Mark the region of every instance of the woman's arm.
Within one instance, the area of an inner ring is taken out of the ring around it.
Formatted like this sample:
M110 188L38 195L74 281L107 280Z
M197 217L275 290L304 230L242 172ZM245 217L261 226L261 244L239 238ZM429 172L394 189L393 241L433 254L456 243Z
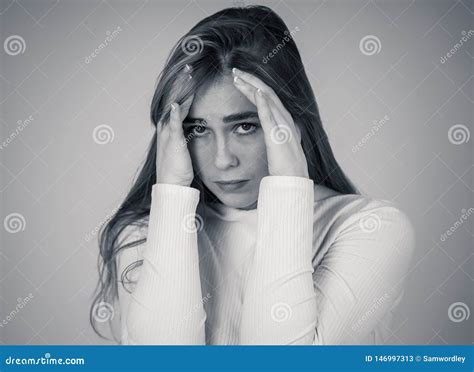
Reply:
M123 344L205 344L205 324L206 316L202 301L196 231L192 229L197 205L199 201L199 190L190 187L159 183L152 186L152 199L146 244L137 251L126 250L119 257L119 277L125 268L138 259L143 258L143 264L139 269L136 286L131 295L121 287L119 294L122 317Z
M342 222L335 224L333 233L336 237L313 274L311 246L319 239L313 237L313 228L326 221L314 219L312 198L313 190L310 182L299 177L265 177L261 184L258 209L258 236L254 264L248 282L242 317L241 340L244 344L360 344L398 302L402 293L401 286L412 256L414 245L414 233L412 225L406 215L389 203L380 201L369 201L355 213L351 207L339 217Z
M312 341L316 319L316 302L312 279L313 268L311 264L313 221L313 204L314 196L313 181L309 178L307 162L301 143L301 132L275 92L258 78L250 74L234 68L234 85L257 107L260 123L263 129L267 155L269 176L263 178L260 185L258 201L258 221L256 250L253 264L245 294L241 324L241 343L246 344L305 344Z
M340 217L341 223L335 223L333 235L336 236L314 272L314 280L318 306L317 323L313 345L331 345L372 343L367 337L385 317L390 316L391 311L397 306L403 295L404 279L409 269L415 245L415 233L409 218L391 202L365 199L356 212L350 205ZM384 334L391 331L381 324Z
M233 68L234 84L257 107L267 149L269 176L262 179L258 204L258 220L257 243L254 265L251 271L243 306L241 333L241 343L262 344L355 343L361 340L374 328L376 324L394 305L400 297L396 288L406 272L414 245L413 230L409 221L401 212L383 202L373 202L371 206L350 211L344 206L339 216L345 227L324 242L317 237L315 241L328 251L312 280L312 223L327 225L335 221L314 221L313 203L314 193L312 181L309 180L307 163L301 143L301 132L290 114L274 91L256 76ZM366 234L359 221L372 208L380 212L381 227L371 234ZM346 331L349 326L358 330L356 337ZM336 241L329 247L325 246L332 237ZM382 294L385 301L382 306L378 303Z
M241 324L241 344L312 344L317 317L316 298L313 282L312 273L313 207L314 196L313 181L307 178L284 176L267 176L262 179L259 190L257 240L253 266L246 287Z
M187 115L193 100L192 95L180 104L174 101L169 108L169 117L166 121L166 115L157 123L156 174L156 183L152 188L152 199L149 219L147 243L143 253L143 263L137 285L131 296L122 296L122 301L128 301L126 315L123 328L127 343L138 344L205 344L205 324L206 316L202 302L197 235L194 225L196 208L199 201L199 191L190 186L194 177L191 159L187 146L182 145L185 141L183 130L183 120ZM183 86L191 81L191 66L187 65L175 80L176 88Z

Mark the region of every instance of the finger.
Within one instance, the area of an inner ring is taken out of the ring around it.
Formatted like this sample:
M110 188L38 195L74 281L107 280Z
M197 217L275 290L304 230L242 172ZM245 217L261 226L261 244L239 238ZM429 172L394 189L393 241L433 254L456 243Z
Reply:
M180 106L181 114L181 122L185 119L188 114L194 99L194 94L191 95L191 96L187 98L184 102L182 102Z
M266 138L270 138L269 137L273 130L278 127L274 119L267 101L263 93L260 89L257 89L255 93L255 100L258 111L258 115Z
M161 160L165 151L166 144L168 143L169 135L169 125L165 125L159 133L157 131L157 137L158 135L157 142L157 155L156 153L157 159L157 163Z
M190 80L191 74L193 70L191 65L187 64L186 64L184 68L181 70L179 78L181 84L186 82L186 81Z
M170 102L175 102L182 99L179 97L181 96L185 86L187 84L192 80L191 72L193 71L192 66L188 64L178 72L176 77L172 84L172 87L170 97Z
M175 102L178 102L178 96L180 101L182 101L180 104L180 116L181 122L184 120L188 113L193 101L194 95L190 96L183 101L184 97L180 97L186 90L185 85L190 83L192 81L192 77L191 73L193 70L191 65L186 64L180 79L180 86L182 87L180 90L181 94L178 94L175 98Z
M234 84L250 101L256 105L255 98L255 93L258 88L255 87L249 83L241 79L237 75L234 78ZM291 117L288 112L290 119L281 112L278 108L276 103L269 98L267 102L278 125L285 125L293 130L293 121ZM264 93L267 97L269 96Z
M254 86L243 80L238 77L234 77L234 84L250 101L256 105L255 96L255 92L258 90ZM273 100L268 99L267 102L273 115L277 125L285 125L291 127L291 125L286 118L277 107ZM268 96L264 93L267 98Z
M252 74L242 71L236 68L232 69L234 76L237 76L246 82L250 84L256 88L260 88L263 92L265 94L275 103L276 107L280 110L287 120L292 119L291 115L282 103L275 91L260 79Z
M282 132L289 136L289 140L296 138L298 143L301 142L301 133L300 129L296 123L292 119L289 121L282 115L281 111L277 108L275 103L269 99L268 101L270 109L277 124Z
M167 142L169 137L170 129L170 125L163 125L163 126L160 131L161 132L157 132L158 140L158 144L160 147L161 149Z
M176 136L182 135L183 133L182 123L181 116L181 109L179 104L175 102L170 105L170 120L169 124L170 128L170 134Z
M234 80L234 86L250 101L255 105L256 105L255 94L257 88L248 83L236 76L235 76L233 82Z
M292 119L289 124L288 121L283 115L274 102L273 102L269 97L267 102L269 106L277 125L283 125L290 126L291 128Z

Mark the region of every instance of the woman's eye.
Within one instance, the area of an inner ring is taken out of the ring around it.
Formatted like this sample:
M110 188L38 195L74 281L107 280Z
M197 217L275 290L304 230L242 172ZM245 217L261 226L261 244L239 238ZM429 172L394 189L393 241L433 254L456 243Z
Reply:
M237 125L237 128L236 132L241 135L245 135L253 133L257 129L257 125L250 123L244 123Z
M192 135L198 137L204 135L206 132L206 127L203 125L195 125L187 128L186 133L186 135Z

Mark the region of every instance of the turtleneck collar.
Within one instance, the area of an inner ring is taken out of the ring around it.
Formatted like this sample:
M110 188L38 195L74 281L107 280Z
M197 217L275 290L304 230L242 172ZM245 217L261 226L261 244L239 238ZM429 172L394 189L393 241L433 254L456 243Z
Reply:
M248 210L240 209L228 206L222 203L211 201L206 202L202 200L199 204L197 213L203 216L213 216L225 221L241 221L252 218L257 216L257 208ZM322 201L327 198L338 194L337 192L322 185L315 184L314 187L314 201L317 203Z
M221 203L210 202L206 203L199 203L201 210L207 216L213 216L226 221L239 221L251 218L257 214L257 208L248 210L231 207Z

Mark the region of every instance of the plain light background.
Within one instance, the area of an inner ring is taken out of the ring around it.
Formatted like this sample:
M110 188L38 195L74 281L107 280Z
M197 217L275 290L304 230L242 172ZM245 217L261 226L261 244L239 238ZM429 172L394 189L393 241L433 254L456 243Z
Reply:
M97 278L97 236L89 237L122 201L143 159L154 130L149 120L150 103L157 77L173 44L199 20L227 6L252 4L246 1L49 1L1 0L0 13L1 142L10 141L0 149L1 230L0 281L0 339L3 344L106 344L90 329L88 312ZM294 35L312 84L335 155L350 178L369 196L396 201L411 218L417 233L416 252L407 279L406 295L398 310L389 344L472 344L473 270L472 244L474 215L470 215L460 224L454 225L472 205L473 175L472 162L473 36L446 56L473 27L473 3L469 1L394 1L340 1L262 1L281 15L290 30L299 29ZM87 63L85 61L113 30L120 30L109 44ZM360 46L360 41L368 35L378 43L374 54ZM20 54L5 42L11 36L20 36ZM387 115L388 119L374 134L372 126ZM18 312L14 309L31 293L33 297ZM455 231L444 240L440 236L454 226ZM354 148L364 137L368 138L363 147Z

